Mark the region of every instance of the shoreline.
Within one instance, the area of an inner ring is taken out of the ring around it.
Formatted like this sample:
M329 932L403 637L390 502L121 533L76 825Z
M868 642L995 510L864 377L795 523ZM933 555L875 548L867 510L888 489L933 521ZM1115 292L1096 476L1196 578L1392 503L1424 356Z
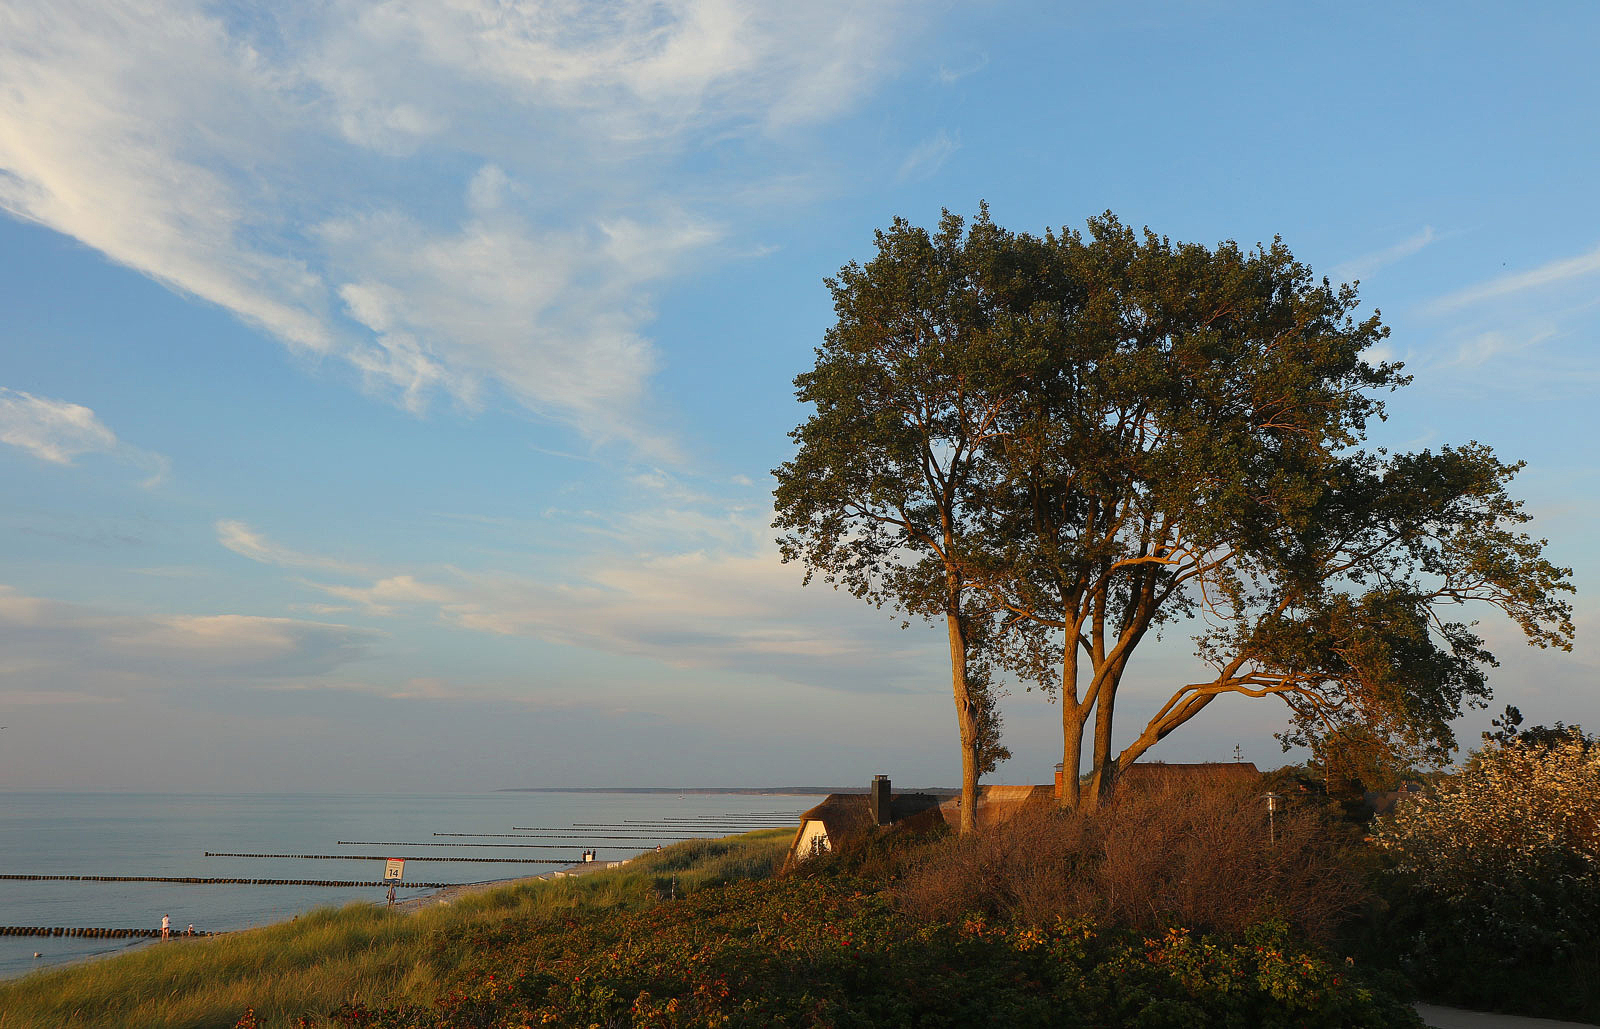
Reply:
M504 887L571 876L590 874L623 865L630 859L576 864L533 875L452 885L396 902L391 908L382 900L351 903L367 903L374 907L408 915L432 906L448 906L463 897ZM15 971L10 974L0 973L0 982L13 982L33 974L67 968L109 958L138 949L167 943L192 942L199 939L209 939L294 923L304 911L285 918L260 924L213 932L210 936L187 939L177 932L167 941L150 938L118 939L115 945L66 959Z

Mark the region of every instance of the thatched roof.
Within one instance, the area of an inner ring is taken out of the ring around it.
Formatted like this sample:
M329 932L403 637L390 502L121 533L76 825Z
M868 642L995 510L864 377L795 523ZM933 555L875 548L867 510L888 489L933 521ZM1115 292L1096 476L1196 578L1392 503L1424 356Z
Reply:
M1053 785L985 785L979 787L977 823L980 828L986 828L1006 821L1025 810L1049 810L1058 806ZM947 825L958 826L960 819L960 797L947 799L940 807L940 813Z
M798 858L795 852L807 822L821 821L832 849L838 849L865 835L874 826L869 795L856 793L849 794L834 793L800 816L801 826L790 849L790 862ZM936 822L940 798L929 793L891 794L891 825L901 829L925 827Z
M808 821L821 821L835 847L847 837L865 832L872 824L870 798L864 794L831 794L820 803L801 815L801 825Z
M1222 762L1176 763L1150 762L1134 764L1122 772L1117 781L1118 788L1144 789L1201 783L1256 783L1261 779L1261 774L1252 762Z

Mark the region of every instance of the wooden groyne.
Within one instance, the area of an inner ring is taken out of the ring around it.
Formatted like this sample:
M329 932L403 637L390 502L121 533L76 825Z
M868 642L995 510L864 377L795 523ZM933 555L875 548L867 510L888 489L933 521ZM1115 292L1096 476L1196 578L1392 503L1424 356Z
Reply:
M441 889L464 884L436 882L394 882L384 881L203 877L124 876L20 874L0 874L0 880L130 882L152 882L193 884L272 885L334 887L385 887L392 885L403 888Z
M384 861L390 859L384 855L354 855L346 854L328 855L306 854L204 852L205 857L254 858L313 860ZM582 863L581 857L565 859L547 858L495 858L473 857L405 857L396 859L411 862L485 863L543 863L567 865Z
M639 832L653 832L663 836L678 835L693 832L724 835L739 834L765 829L793 829L799 825L797 820L785 823L759 824L720 824L650 822L590 823L575 823L576 833L551 826L512 826L512 830L538 832L564 832L570 835L577 836L600 830ZM713 836L700 838L718 838Z
M548 839L555 838L588 841L599 839L668 842L701 839L717 839L717 836L685 836L675 833L660 833L648 835L637 835L583 832L483 833L433 832L434 837L497 838L530 839ZM417 844L428 846L443 844Z
M31 936L54 937L74 937L116 939L125 938L159 938L163 934L161 929L128 928L9 926L0 926L0 936L27 937ZM201 931L174 931L169 932L170 939L220 936L221 932Z
M413 842L387 841L336 841L336 845L345 846L385 846L408 847L446 847L522 849L569 849L574 844L525 844L443 843L427 841ZM602 846L597 849L634 849L620 846ZM440 859L444 860L470 860L468 859Z

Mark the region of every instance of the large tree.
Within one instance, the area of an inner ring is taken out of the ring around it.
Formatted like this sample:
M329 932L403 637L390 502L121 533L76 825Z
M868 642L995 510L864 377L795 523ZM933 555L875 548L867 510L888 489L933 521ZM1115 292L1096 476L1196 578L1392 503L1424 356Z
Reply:
M978 766L978 668L997 664L1054 692L1061 707L1067 806L1077 806L1084 741L1092 719L1090 805L1110 793L1120 771L1224 694L1280 697L1292 713L1287 739L1309 743L1349 732L1438 757L1454 746L1449 721L1490 695L1484 671L1495 660L1460 612L1473 603L1503 610L1535 645L1570 647L1569 570L1555 566L1519 527L1528 519L1507 489L1517 469L1477 443L1406 455L1364 449L1367 421L1383 414L1381 395L1407 383L1399 366L1365 358L1388 333L1376 314L1356 321L1356 289L1318 280L1278 242L1246 252L1230 242L1211 248L1133 232L1110 215L1091 220L1088 233L1014 234L994 226L982 212L964 237L962 220L946 214L935 237L900 220L877 238L878 257L829 281L839 318L798 390L818 411L794 433L799 453L775 473L783 553L871 601L946 620L963 753L964 819L971 821ZM1153 631L1189 627L1209 675L1177 687L1129 745L1113 755L1116 704L1131 658Z
M838 319L817 351L816 367L795 379L799 399L814 406L816 412L791 434L799 445L794 458L776 470L776 519L783 559L803 561L808 582L814 572L873 604L945 622L962 759L961 831L974 829L978 779L999 743L984 640L991 635L992 598L973 591L964 571L989 543L976 499L989 493L980 456L1006 421L1004 409L1036 374L1035 358L1016 331L1017 312L1027 312L1042 280L1029 265L1044 254L1039 242L1003 231L981 213L967 232L962 218L947 215L934 235L900 219L876 237L877 256L864 266L851 262L829 281Z
M1090 221L1089 232L1049 235L1050 357L983 446L992 492L977 502L999 546L975 554L961 574L1010 615L1006 663L1057 692L1063 718L1064 806L1076 806L1084 736L1093 713L1091 805L1109 795L1120 772L1222 695L1278 696L1292 713L1286 740L1310 744L1352 731L1437 758L1454 749L1450 721L1490 696L1484 669L1495 661L1460 611L1470 604L1499 608L1537 645L1570 647L1569 572L1543 558L1543 544L1518 530L1528 518L1506 489L1517 469L1477 443L1406 455L1364 450L1367 421L1384 413L1379 395L1406 384L1399 366L1365 357L1388 333L1376 313L1358 321L1356 289L1318 280L1278 242L1247 252L1228 242L1213 249L1133 232L1109 214ZM1132 656L1153 631L1186 621L1209 675L1179 686L1120 754L1112 755L1116 701Z

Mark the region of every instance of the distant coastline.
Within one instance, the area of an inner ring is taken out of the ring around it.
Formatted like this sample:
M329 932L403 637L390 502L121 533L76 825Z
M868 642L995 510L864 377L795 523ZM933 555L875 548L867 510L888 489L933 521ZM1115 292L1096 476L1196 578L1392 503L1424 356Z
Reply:
M730 787L726 788L706 787L513 787L497 789L493 792L519 792L597 794L714 795L799 796L824 796L830 794L866 794L869 788L862 786L785 786L781 787ZM941 796L957 796L960 790L944 787L897 788L896 793L923 793Z

